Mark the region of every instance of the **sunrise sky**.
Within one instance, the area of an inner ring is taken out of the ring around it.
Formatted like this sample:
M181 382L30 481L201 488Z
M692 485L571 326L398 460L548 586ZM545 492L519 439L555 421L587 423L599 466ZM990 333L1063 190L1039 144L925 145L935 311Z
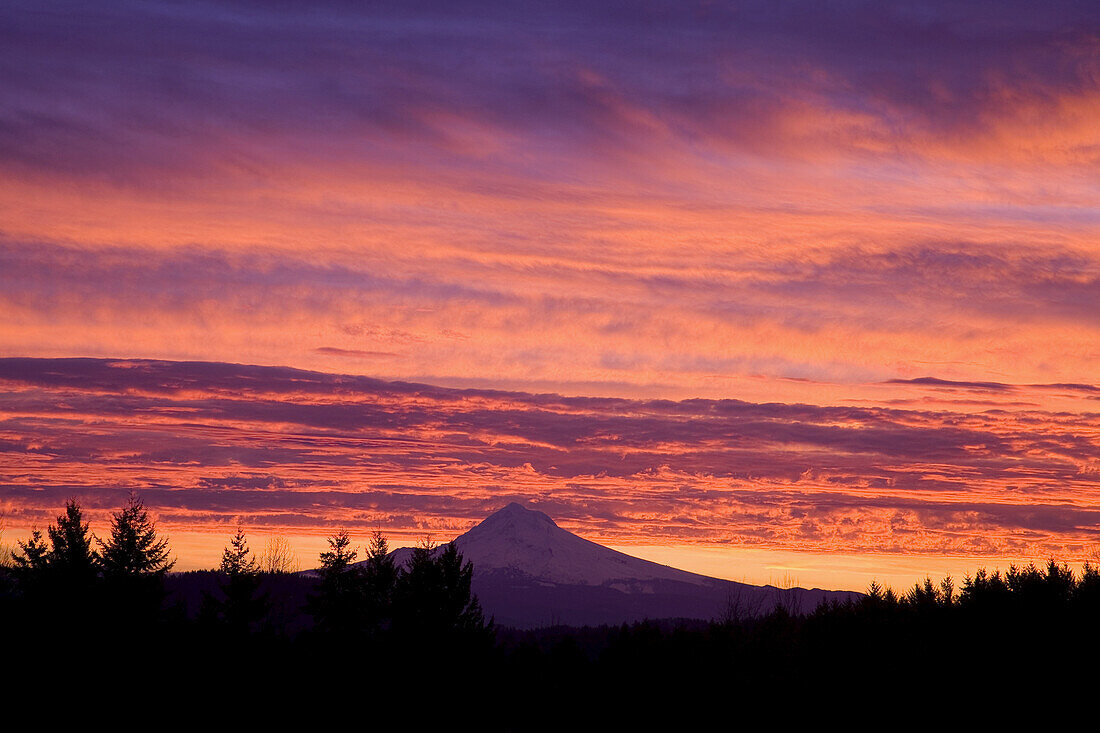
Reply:
M703 2L51 3L38 0L0 5L0 358L0 504L8 540L49 521L70 495L90 508L94 529L136 489L175 539L181 567L212 565L232 527L293 536L306 561L333 528L380 529L399 540L453 537L508 501L521 500L588 538L693 570L761 583L789 574L804 584L860 588L873 576L901 580L1024 558L1100 558L1100 4L1079 2Z

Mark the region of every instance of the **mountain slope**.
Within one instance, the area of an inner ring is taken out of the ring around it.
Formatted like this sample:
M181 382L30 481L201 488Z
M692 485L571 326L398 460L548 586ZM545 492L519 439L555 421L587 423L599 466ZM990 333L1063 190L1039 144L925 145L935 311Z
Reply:
M846 600L859 594L843 591L755 586L699 575L627 555L582 538L558 527L548 515L511 503L453 541L463 556L474 565L473 587L487 613L500 625L527 628L561 624L568 625L617 624L645 619L672 618L714 619L728 612L751 616L766 612L780 604L792 611L810 611L823 600ZM400 564L407 563L412 548L400 548L391 553Z

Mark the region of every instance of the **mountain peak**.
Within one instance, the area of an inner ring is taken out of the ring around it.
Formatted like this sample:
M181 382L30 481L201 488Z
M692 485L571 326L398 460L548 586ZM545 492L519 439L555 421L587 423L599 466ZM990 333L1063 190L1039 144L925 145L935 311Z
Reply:
M454 540L459 553L474 566L473 589L500 623L522 627L561 622L577 624L618 623L645 618L714 618L733 600L747 608L766 612L780 599L790 597L808 612L823 600L852 598L854 594L756 587L703 576L634 557L583 538L560 527L544 513L512 501ZM392 554L397 564L406 565L413 551L409 548L398 548Z
M710 579L629 556L585 539L559 527L547 514L513 502L495 512L455 540L460 552L483 572L499 570L522 574L541 582L592 585L598 585L623 579L635 580L670 579L699 584Z
M531 525L546 524L557 527L556 523L545 513L528 508L517 502L512 502L490 515L477 526L491 526L496 524L517 522Z

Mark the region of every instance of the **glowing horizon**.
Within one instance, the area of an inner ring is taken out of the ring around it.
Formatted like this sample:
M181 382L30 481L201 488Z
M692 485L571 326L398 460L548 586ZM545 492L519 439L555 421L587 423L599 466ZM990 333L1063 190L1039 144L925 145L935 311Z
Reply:
M100 520L118 492L140 491L168 529L214 539L241 516L255 529L318 537L337 524L381 527L399 536L458 534L508 498L543 504L566 528L608 545L648 547L705 566L696 550L790 552L898 558L1089 558L1100 542L1100 10L1076 3L970 3L795 5L741 1L724 4L551 2L284 7L229 3L6 3L0 17L0 385L0 504L10 532L49 521L69 492L82 497Z
M775 557L793 552L969 558L975 567L1023 558L1096 559L1100 509L1095 504L1095 442L1100 434L1100 414L1037 409L972 408L968 398L1008 405L1052 398L1089 406L1096 393L1085 385L1015 385L919 379L879 385L913 407L823 406L730 400L593 398L478 389L456 389L272 367L138 360L0 358L5 507L11 526L45 525L68 496L77 496L101 524L131 490L141 493L167 530L210 537L199 554L210 556L238 523L253 532L321 536L337 528L384 532L398 538L453 538L511 499L551 513L563 527L608 545L651 545L658 556L691 559L690 547L724 548L737 575L739 550L765 551ZM961 401L970 411L942 407Z

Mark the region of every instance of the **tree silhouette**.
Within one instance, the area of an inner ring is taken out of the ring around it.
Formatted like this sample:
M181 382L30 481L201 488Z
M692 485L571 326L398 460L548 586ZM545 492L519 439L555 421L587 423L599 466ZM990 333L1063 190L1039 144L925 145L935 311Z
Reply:
M998 569L991 574L984 568L979 568L973 576L965 575L959 599L964 606L972 608L995 607L1004 607L1007 603L1011 590Z
M352 564L357 556L357 551L352 548L350 536L345 529L327 537L330 549L320 554L321 566L318 571L318 582L314 592L307 598L307 611L313 616L317 631L343 636L352 635L362 630L364 606L362 579L359 569Z
M101 540L101 558L104 574L111 578L141 576L162 576L174 566L174 561L169 561L169 544L167 538L158 538L155 524L150 518L141 499L132 493L125 507L112 515L112 522L109 539L105 542Z
M49 555L49 548L40 529L33 528L31 535L26 541L17 541L17 549L12 551L11 557L13 574L21 586L25 588L43 581L46 573Z
M105 541L99 539L101 564L107 587L110 608L106 609L115 623L123 624L128 620L147 624L157 619L164 599L164 577L174 564L169 558L168 539L158 537L155 524L150 518L140 498L131 494L124 508L113 514L109 538Z
M52 596L64 596L71 601L86 594L99 575L99 558L92 546L93 536L79 506L73 498L66 502L64 512L47 529L46 536L35 527L29 539L18 543L18 550L11 552L14 575L24 589L36 588L40 592L48 591Z
M249 547L242 528L238 526L235 535L230 539L230 543L224 550L219 570L231 577L241 577L254 576L259 573L259 566Z
M443 618L448 626L462 633L477 633L486 629L486 624L480 604L476 596L472 594L472 584L473 564L468 561L464 562L454 543L450 542L445 546L437 561L442 581L442 594Z
M452 541L438 550L429 543L418 545L414 550L408 568L401 573L396 584L394 600L394 628L407 642L439 648L457 645L492 641L492 623L486 624L478 599L471 592L473 565L469 562L465 562Z
M18 549L12 553L12 578L23 604L25 618L21 623L41 628L66 628L71 632L96 627L99 610L99 573L98 556L92 548L93 537L77 502L71 498L66 503L64 512L48 528L45 534L35 528L28 540L18 543Z
M904 596L904 602L913 608L927 612L934 610L938 607L941 601L941 589L934 584L930 577L926 577L923 583L916 583L912 589Z
M361 569L364 598L364 619L368 633L376 636L389 628L392 617L393 596L398 576L398 572L393 558L389 556L388 542L380 532L375 532L373 536Z
M236 532L224 550L219 570L224 576L219 588L221 599L207 593L204 597L204 611L210 617L216 618L227 626L232 633L242 635L257 630L268 610L269 602L267 595L259 593L261 578L259 565L248 545L242 528L238 527Z
M1094 613L1100 609L1100 568L1086 560L1083 566L1082 574L1075 589L1074 598L1081 610L1085 613Z
M57 581L68 585L71 591L76 592L87 589L95 580L99 572L100 558L92 546L93 538L88 523L83 521L81 509L74 499L69 499L66 503L64 513L57 517L56 523L48 528L51 547L47 560L52 575Z
M957 599L954 582L950 575L943 577L940 583L940 599L942 604L949 607L953 605Z
M285 536L277 535L268 539L259 557L260 571L271 574L282 574L298 572L300 568L300 563L293 551L289 541Z
M435 606L436 597L440 594L442 584L433 555L436 548L431 542L425 541L415 546L407 566L401 570L395 589L394 602L394 628L408 636L412 636L421 631L437 628L440 624L440 609Z

